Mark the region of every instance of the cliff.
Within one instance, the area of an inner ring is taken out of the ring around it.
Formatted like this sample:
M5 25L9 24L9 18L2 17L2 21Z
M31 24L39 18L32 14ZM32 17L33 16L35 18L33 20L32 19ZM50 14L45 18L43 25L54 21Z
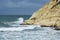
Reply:
M60 0L51 0L42 7L38 10L32 14L32 16L27 20L25 20L23 24L30 24L28 25L33 24L37 24L43 26L48 26L52 27L53 26L54 28L54 25L56 29L60 29Z

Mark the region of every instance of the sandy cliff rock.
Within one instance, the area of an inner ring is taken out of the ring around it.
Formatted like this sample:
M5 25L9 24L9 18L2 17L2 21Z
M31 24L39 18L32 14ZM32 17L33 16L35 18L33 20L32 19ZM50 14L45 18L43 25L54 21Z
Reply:
M42 7L38 10L32 14L32 16L27 20L25 20L23 24L36 24L41 25L44 26L42 25L47 26L57 26L55 28L59 29L58 28L60 29L60 0L50 0L50 2L49 2Z

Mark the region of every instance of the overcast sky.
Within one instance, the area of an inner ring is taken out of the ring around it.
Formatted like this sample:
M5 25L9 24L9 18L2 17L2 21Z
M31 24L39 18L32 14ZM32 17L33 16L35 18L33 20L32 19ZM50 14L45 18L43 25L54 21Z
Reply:
M0 15L30 15L37 10L43 5L49 1L50 0L0 0Z

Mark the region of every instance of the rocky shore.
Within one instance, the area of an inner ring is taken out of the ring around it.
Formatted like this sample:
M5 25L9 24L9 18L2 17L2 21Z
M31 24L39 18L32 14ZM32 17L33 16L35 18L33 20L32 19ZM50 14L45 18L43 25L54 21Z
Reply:
M60 29L60 0L51 0L43 6L38 10L32 14L32 16L27 20L25 20L23 24L27 25L36 24L43 26L50 27L54 27L56 29Z

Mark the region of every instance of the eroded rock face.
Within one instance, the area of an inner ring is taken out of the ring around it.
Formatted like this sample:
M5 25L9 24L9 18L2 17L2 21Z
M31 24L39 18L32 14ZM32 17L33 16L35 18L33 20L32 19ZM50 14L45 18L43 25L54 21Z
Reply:
M22 24L36 24L48 26L56 26L57 29L57 26L60 30L60 0L49 0L51 1L46 4L41 8L37 11L33 13L31 17Z

